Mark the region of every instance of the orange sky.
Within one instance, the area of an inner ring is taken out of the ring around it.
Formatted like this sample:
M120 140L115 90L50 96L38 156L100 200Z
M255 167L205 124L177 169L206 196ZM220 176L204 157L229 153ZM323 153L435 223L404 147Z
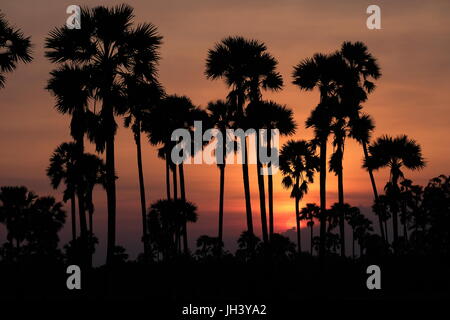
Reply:
M229 35L240 35L257 39L266 43L270 52L279 60L279 70L285 81L285 90L275 94L264 94L264 98L269 98L293 108L299 127L296 138L310 138L312 133L303 127L305 119L318 100L318 92L304 93L292 85L290 75L295 64L316 52L330 52L336 50L344 40L365 42L371 51L379 60L383 75L365 107L365 111L374 117L377 125L375 137L385 134L407 134L421 143L428 165L426 169L418 173L406 173L408 177L423 185L429 178L448 172L449 153L450 45L449 1L308 1L292 0L170 1L126 1L135 8L136 22L150 22L156 25L164 38L160 68L160 78L168 93L186 94L198 105L205 105L208 101L226 97L226 87L221 81L207 81L203 74L207 51L216 42ZM69 119L53 110L54 100L44 89L52 66L44 57L43 41L49 30L64 23L67 17L64 9L74 1L49 0L31 1L6 1L2 2L1 9L9 21L31 36L34 47L34 62L26 66L21 65L15 73L7 75L6 89L0 90L0 185L25 185L39 194L54 194L60 199L60 194L52 190L45 173L49 157L59 143L70 140L68 127ZM118 207L118 243L127 246L134 255L139 249L139 212L135 148L130 131L120 128L116 140L117 149L116 163L119 179L117 183ZM193 235L216 234L219 172L216 166L194 165L186 167L187 191L188 198L199 205L199 222L191 228ZM354 205L369 206L371 202L371 191L367 175L361 168L362 151L356 143L348 141L345 152L345 179L346 201ZM225 231L228 240L244 229L245 219L242 208L244 203L241 170L238 165L227 166L226 186ZM164 196L164 163L156 158L155 149L147 145L144 149L144 167L148 200L154 201ZM275 178L275 198L276 230L282 232L294 225L293 201L289 197L289 192L281 189L279 173ZM103 260L106 219L104 191L98 190L96 194L96 208L95 223L100 239L99 253ZM371 4L379 4L382 12L382 30L367 30L365 9ZM256 169L251 166L254 220L258 229L259 213L257 199ZM329 174L328 185L328 203L332 204L336 197L336 179ZM318 201L318 185L314 184L302 203ZM116 4L123 1L89 1L76 1L80 5ZM388 172L382 171L375 175L380 188L385 184ZM68 239L66 230L62 239Z

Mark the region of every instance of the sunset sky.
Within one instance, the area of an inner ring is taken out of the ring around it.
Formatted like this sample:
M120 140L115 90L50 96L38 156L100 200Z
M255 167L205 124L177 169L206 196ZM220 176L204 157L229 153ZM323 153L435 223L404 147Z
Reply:
M363 41L378 60L383 74L364 108L376 121L375 137L385 134L394 135L405 133L422 145L427 167L419 172L405 174L416 183L424 184L431 178L440 174L448 174L450 135L450 19L450 1L370 1L232 0L226 1L166 0L162 1L127 1L135 10L136 22L150 22L157 26L165 41L161 50L160 79L167 92L189 96L196 105L204 106L210 101L226 97L227 89L222 81L208 81L204 75L207 50L226 36L238 35L263 41L272 55L278 59L285 86L280 93L263 93L263 97L287 105L294 110L298 128L295 139L310 139L313 132L304 128L305 119L318 101L318 92L303 93L292 84L291 71L299 61L317 52L328 53L338 49L343 41ZM119 4L125 1L75 1L47 0L31 1L3 0L0 8L10 22L32 38L34 62L19 66L18 71L7 75L6 88L0 90L0 185L24 185L41 196L51 194L61 199L61 192L52 190L45 172L49 158L55 147L65 141L69 141L69 117L58 114L54 107L54 99L44 88L54 66L44 58L44 39L50 30L63 24L67 18L66 7L71 4L95 6ZM118 211L117 224L118 244L125 246L133 256L142 249L139 242L141 229L135 145L130 130L120 127L116 139L116 155ZM216 236L219 187L219 171L215 165L188 165L185 169L188 199L199 206L199 222L190 227L191 240L202 234ZM345 201L355 206L369 207L373 200L367 173L361 168L362 150L355 142L349 140L346 145L344 167ZM241 167L237 165L227 166L226 179L224 228L226 244L230 245L245 227L245 217ZM145 144L143 159L148 204L165 196L164 163L156 157L155 148ZM294 202L281 186L281 179L278 173L274 179L276 232L283 232L295 225ZM106 193L98 187L95 196L95 230L100 239L97 258L104 261L106 236ZM382 30L367 30L366 25L366 8L371 4L379 4L382 17ZM257 200L256 167L250 167L255 228L259 231L259 206ZM331 173L328 177L328 204L336 201L337 181ZM301 204L318 201L318 179ZM377 183L380 191L388 178L388 171L376 172ZM69 222L62 234L62 242L69 239Z

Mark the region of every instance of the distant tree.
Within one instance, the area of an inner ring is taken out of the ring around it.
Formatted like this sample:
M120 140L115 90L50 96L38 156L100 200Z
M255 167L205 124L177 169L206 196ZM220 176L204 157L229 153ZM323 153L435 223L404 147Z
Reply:
M159 200L151 205L148 215L149 240L152 246L165 260L173 258L181 252L181 243L180 239L185 222L197 222L197 207L192 203L183 201L178 199L179 200Z
M258 256L258 251L261 241L258 237L248 231L243 231L238 240L238 248L235 255L238 260L246 262L253 260Z
M314 239L313 233L314 219L318 219L320 214L320 207L318 206L314 203L307 203L305 207L301 209L300 214L300 220L305 220L307 221L307 225L310 229L310 250L311 256L313 253L313 237Z
M34 256L41 258L48 257L55 258L58 252L58 246L59 240L58 233L64 225L66 216L61 203L55 201L54 197L38 197L25 187L11 187L5 186L0 188L0 222L6 225L7 233L7 239L9 242L9 249L15 249L15 258L17 259L23 256L29 257Z

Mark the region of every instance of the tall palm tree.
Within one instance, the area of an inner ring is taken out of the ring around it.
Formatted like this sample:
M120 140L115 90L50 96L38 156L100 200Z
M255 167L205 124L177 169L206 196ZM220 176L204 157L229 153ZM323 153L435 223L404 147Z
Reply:
M158 156L166 161L166 182L169 201L170 197L170 191L169 170L172 171L173 185L173 199L178 200L178 189L177 168L180 173L180 180L181 200L186 201L184 178L184 173L182 163L176 163L172 161L171 154L173 148L177 142L171 140L172 134L176 129L183 128L193 133L194 120L204 121L207 117L206 112L195 106L187 96L168 95L157 104L145 118L142 124L142 128L147 134L149 141L152 145L161 146L158 150ZM187 251L187 230L183 230L183 243L185 251ZM189 148L192 153L183 156L190 156L194 154L192 148Z
M293 83L303 90L310 91L316 88L320 91L320 101L316 108L312 111L310 116L306 122L306 126L314 128L315 134L315 142L320 148L320 205L322 213L320 216L320 236L319 255L323 256L325 252L326 222L326 205L327 143L331 128L332 112L336 107L339 82L342 76L344 67L342 59L338 53L328 55L316 54L311 58L304 59L299 64L294 67L293 76Z
M47 170L47 176L51 179L51 184L54 189L58 188L63 181L66 187L63 193L63 201L66 202L70 199L71 203L71 220L72 242L77 238L75 210L76 210L75 198L76 182L76 161L77 157L76 155L77 149L75 143L71 142L69 143L63 143L58 146L53 153L50 159L50 164Z
M259 149L262 145L263 142L268 151L267 154L272 153L272 147L271 143L272 137L272 130L277 129L281 137L282 136L290 136L294 134L296 129L296 124L293 118L293 114L292 110L282 105L280 105L272 101L262 101L249 104L246 111L248 124L249 122L252 127L265 130L265 134L257 136L257 158L259 158ZM262 172L263 165L267 165L268 175L268 195L269 217L269 233L270 239L274 233L273 193L273 187L272 164L265 164L258 160L257 169L258 178L263 181L261 183L262 195L264 195L264 182ZM265 204L265 198L259 199ZM260 141L262 138L264 141Z
M232 106L232 105L225 101L221 100L216 100L218 101L208 103L207 109L210 120L210 124L221 132L222 138L222 145L216 147L222 149L222 153L216 153L217 162L220 173L219 217L218 228L218 237L219 243L223 243L223 220L224 202L225 180L226 157L228 152L233 151L233 146L227 145L228 140L227 137L227 129L233 129L235 117L235 111ZM220 143L219 139L218 143Z
M32 45L31 44L30 37L26 37L20 29L16 29L10 26L4 15L0 11L0 84L0 88L5 87L5 73L11 72L17 68L17 63L19 62L28 63L32 61L31 50Z
M300 220L305 220L307 221L307 225L310 229L310 250L311 256L313 253L314 236L313 233L314 219L318 218L320 213L320 207L318 206L314 203L307 203L305 207L301 209L300 214Z
M314 175L319 170L320 160L315 154L314 146L309 142L302 140L297 141L289 140L282 148L280 152L280 170L283 176L282 183L285 188L292 188L290 197L295 199L295 211L297 235L297 242L298 252L301 253L301 239L299 202L308 191L309 184L314 182Z
M81 172L80 162L84 153L84 138L88 128L88 106L89 102L92 97L92 91L89 85L90 74L90 69L86 67L80 67L75 65L65 64L50 72L51 76L46 87L56 98L56 108L59 113L71 115L70 132L75 142L73 145L65 146L71 148L71 154L74 158L75 182L78 204L80 224L80 237L86 241L88 233L87 222L85 212L85 201L84 196L85 190L80 172Z
M416 141L409 138L405 135L401 135L396 137L391 137L386 135L379 138L368 147L369 156L364 163L364 167L376 170L387 167L390 169L390 178L386 188L386 193L396 199L400 193L399 180L404 178L403 168L411 170L421 170L425 165L425 161L422 155L421 147ZM391 207L393 224L394 250L398 241L398 210Z
M256 40L251 40L238 36L225 38L212 49L208 51L205 73L208 79L216 80L222 78L230 89L228 97L236 110L237 125L243 128L243 124L245 113L245 101L250 97L251 102L259 100L261 88L266 89L277 90L281 88L282 84L282 80L281 75L274 71L278 63L271 55L266 52L267 48L264 44ZM244 191L246 207L247 225L248 232L253 233L253 227L249 177L248 171L247 150L246 140L242 141L242 151L245 157L242 164Z
M142 122L145 114L150 112L151 108L163 97L164 91L157 78L157 65L160 59L158 51L162 42L162 37L158 35L157 28L150 24L145 24L138 27L135 33L133 46L135 47L129 68L130 72L124 74L128 107L128 111L125 117L125 127L131 127L136 145L140 197L141 207L142 229L142 239L144 246L144 257L148 254L147 242L146 205L144 178L142 162L141 141Z
M66 26L54 29L46 40L47 56L52 63L65 63L89 69L89 83L96 101L102 101L100 110L94 110L96 117L96 125L90 128L94 130L91 138L95 141L98 151L106 151L107 178L106 185L108 212L107 265L113 264L114 251L116 240L116 205L115 138L117 126L114 116L123 114L126 110L127 105L123 95L123 74L131 71L134 53L142 47L141 42L152 43L146 37L152 37L152 35L141 31L149 27L133 27L133 8L127 5L120 5L109 8L102 6L81 10L81 18L84 27L80 29L68 29Z
M376 87L373 80L378 80L381 76L380 68L376 59L368 50L367 46L361 42L344 42L341 46L340 52L342 57L354 74L357 86L364 90L363 97L359 96L359 102L356 94L350 103L357 104L367 99L367 95L373 92ZM357 140L362 146L365 159L369 157L367 145L370 143L370 133L374 128L373 122L368 115L359 111L352 114L350 127L354 130L355 125L357 129L357 135L352 137ZM372 169L368 168L368 171L374 196L374 200L377 201L379 197ZM382 213L378 214L381 237L386 241L386 231L383 227L383 223L381 219Z

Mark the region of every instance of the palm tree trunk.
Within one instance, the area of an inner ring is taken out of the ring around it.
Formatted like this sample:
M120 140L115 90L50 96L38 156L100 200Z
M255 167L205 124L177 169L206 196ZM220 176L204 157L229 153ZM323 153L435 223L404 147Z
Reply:
M300 198L296 197L295 202L295 208L296 220L297 238L297 245L298 253L300 254L302 250L301 245L301 232L299 214L299 199Z
M72 235L72 239L73 243L75 241L77 236L76 227L76 214L75 193L73 193L71 197L71 223Z
M115 166L114 136L115 134L111 133L107 135L106 142L106 182L107 204L108 218L107 241L107 265L110 266L113 264L114 258L114 253L116 241L116 199ZM113 121L112 113L110 117Z
M378 202L379 197L373 173L373 170L370 168L368 168L368 171L374 195L375 202ZM387 234L387 229L383 228L383 223L381 215L381 213L378 214L378 219L380 231L381 236L383 240L387 242L387 237L386 232ZM362 144L364 155L366 162L367 162L369 157L368 150L366 142L362 142Z
M249 178L248 164L247 145L247 138L245 137L243 141L244 147L244 161L242 165L243 178L244 188L245 201L246 207L247 229L250 234L254 234L253 233L252 210L251 205L250 191Z
M387 230L388 230L387 222L386 220L382 223L384 223L384 230L386 231L385 234L385 239L387 244L389 244L389 239Z
M166 160L165 158L166 164L166 189L167 199L170 200L171 198L170 178L170 167L168 155L166 153Z
M311 225L310 228L310 251L312 257L313 254L313 225Z
M409 240L408 239L407 225L406 220L403 224L403 236L405 241Z
M174 200L177 200L178 198L178 190L177 173L177 166L174 164L172 164L172 170L173 186Z
M274 231L274 222L273 201L273 184L272 167L272 163L268 163L268 195L269 217L269 238L271 241ZM268 129L267 136L267 147L270 153L271 151L271 129Z
M326 232L326 178L327 170L326 172L327 160L327 139L322 137L320 144L320 209L321 213L320 218L320 235L319 256L323 258L325 254Z
M259 153L260 145L260 140L259 131L256 134L256 141L257 167L256 165L257 172L257 176L259 192L260 208L261 219L262 233L264 243L268 243L267 217L266 212L265 194L264 177L262 174L262 165L260 161Z
M352 229L352 256L354 260L355 257L355 232L353 227Z
M392 211L393 229L393 241L394 253L396 253L397 249L396 250L398 243L398 214L396 209L395 209L393 210Z
M134 135L135 139L137 155L138 175L139 182L140 198L141 209L142 229L142 237L144 252L144 257L147 257L148 253L148 236L147 232L146 213L146 207L145 188L143 172L142 158L141 143L141 137L140 126L138 123L138 127Z
M186 202L185 186L184 171L183 163L181 163L177 166L179 167L180 183L181 201ZM183 251L186 255L188 252L188 246L187 227L187 221L184 221L183 224Z
M225 173L225 163L219 165L220 175L220 187L219 208L219 218L218 231L218 235L219 243L222 243L223 239L223 218L224 198L224 193Z
M342 158L343 154L341 152L341 157L339 166L338 179L338 200L340 209L339 212L339 221L340 237L341 253L341 257L345 257L345 223L344 225L345 220L343 208L344 208L344 194L343 175L343 171ZM338 146L338 148L342 148L340 147Z

